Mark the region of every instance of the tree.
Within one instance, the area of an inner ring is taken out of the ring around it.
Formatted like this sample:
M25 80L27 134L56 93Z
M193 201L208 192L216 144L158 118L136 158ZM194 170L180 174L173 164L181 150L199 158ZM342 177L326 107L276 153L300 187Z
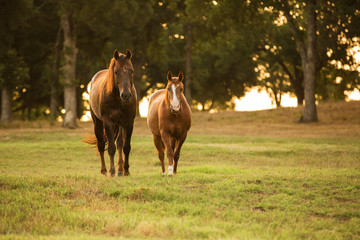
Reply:
M258 18L262 19L263 23L256 26L254 26L255 31L259 33L254 40L258 39L258 45L252 60L256 61L263 66L268 66L266 70L271 74L274 64L277 72L286 78L284 81L290 84L290 88L287 88L287 91L294 93L297 98L298 106L303 105L304 97L304 89L301 63L301 59L297 50L295 41L291 38L291 33L288 27L281 18L282 15L272 6L265 6L260 7ZM267 78L262 81L261 85L266 86L268 80L270 85L272 84L274 79ZM270 96L272 93L270 89Z
M263 1L264 5L261 9L265 12L271 22L277 22L273 28L267 27L274 30L274 34L269 37L269 31L263 30L266 34L263 41L269 41L265 44L277 46L278 50L274 53L267 51L268 59L277 58L276 62L282 66L283 70L289 77L293 89L298 97L298 102L300 106L301 89L304 83L304 93L307 99L307 104L305 98L305 108L303 121L317 121L315 98L316 92L318 100L331 98L340 99L345 99L344 90L348 87L347 91L354 86L359 77L356 71L356 67L348 67L348 70L344 69L338 69L332 62L346 66L353 66L353 61L347 52L351 44L351 39L359 32L355 30L358 25L356 14L356 4L359 5L358 1L325 1L327 2L306 1L270 0L271 1ZM340 85L336 79L342 79ZM282 21L286 24L277 24ZM288 31L283 27L288 26Z
M270 75L260 81L273 96L275 102L279 103L281 94L288 91L296 94L300 106L304 98L304 80L309 74L316 79L314 92L318 100L345 98L344 91L359 87L359 75L356 70L358 66L349 55L349 48L358 44L359 28L359 0L349 0L311 1L273 0L251 1L226 0L218 1L205 0L143 1L139 0L129 1L121 0L112 2L91 0L85 1L16 0L2 1L0 30L3 34L0 40L0 88L4 91L2 104L10 107L2 107L2 111L20 113L23 119L35 119L49 113L49 105L52 119L57 118L57 111L64 106L66 110L64 127L71 117L71 127L75 127L76 119L84 110L81 97L93 75L101 69L105 69L115 48L124 51L128 48L132 50L135 73L134 80L139 100L166 82L165 74L169 69L173 72L185 71L185 94L193 103L202 105L204 110L215 108L229 108L229 102L234 96L241 97L249 87L259 84L255 70L261 64Z
M14 92L16 88L22 89L29 77L29 69L23 58L21 53L17 52L22 42L17 40L23 33L26 28L26 22L32 14L32 5L30 1L22 0L16 0L12 1L1 1L1 8L0 13L1 19L0 28L0 32L2 32L2 36L0 40L0 73L1 103L1 122L7 122L11 121Z
M272 99L272 101L276 103L276 107L281 107L281 100L283 94L291 91L289 79L289 76L284 73L281 68L282 68L278 63L274 62L269 62L271 63L266 62L262 63L265 65L261 65L261 61L257 61L260 63L256 69L259 75L258 78L258 85L264 87ZM266 68L265 64L268 65Z
M1 101L2 105L1 106L1 118L0 122L5 123L9 123L12 119L12 103L14 96L13 92L15 88L20 88L29 77L29 70L22 57L18 55L15 49L10 49L3 54L2 59L6 64L0 64L0 84L2 87L1 96L2 94Z
M355 88L360 88L359 82L360 76L357 67L359 66L349 52L352 48L358 44L360 33L359 29L360 23L358 10L360 6L360 1L354 0L341 0L339 1L333 1L319 2L318 6L317 23L319 29L317 38L318 42L317 46L318 58L316 68L318 72L317 77L316 91L319 99L324 100L330 99L345 100L344 90L352 91Z
M189 20L186 26L186 50L185 69L185 96L187 100L187 101L191 106L191 98L192 100L191 93L192 71L192 24L191 20Z
M50 116L51 120L55 120L58 114L59 102L59 89L60 85L59 81L60 69L59 71L60 65L60 57L62 45L63 37L62 29L63 28L59 27L54 46L53 51L52 70L52 74L50 78L49 76L50 88Z
M243 1L227 0L229 1L210 2L204 1L203 5L195 5L201 14L196 15L197 22L193 31L194 36L193 51L193 69L192 80L193 92L192 97L202 105L204 110L209 110L212 108L228 108L227 103L235 96L243 96L247 88L253 86L256 81L256 75L254 69L257 64L250 60L258 41L252 41L255 37L252 30L252 23L257 22L256 13L256 7ZM196 12L194 7L192 14Z
M64 127L73 128L77 127L77 116L76 85L76 63L78 51L76 44L77 40L76 29L73 13L73 7L68 3L70 2L63 1L61 7L60 13L61 21L61 25L63 32L64 36L63 51L64 56L63 73L64 95L64 102L65 114L63 124Z
M307 33L306 40L301 38L300 34L298 32L292 17L290 13L290 9L287 0L283 0L282 2L285 16L288 22L291 31L295 39L296 44L301 58L302 66L304 74L304 87L305 105L303 117L302 121L307 122L313 122L318 120L316 107L315 100L315 90L316 68L316 15L315 10L316 4L316 0L307 0L304 14L307 18L306 33Z

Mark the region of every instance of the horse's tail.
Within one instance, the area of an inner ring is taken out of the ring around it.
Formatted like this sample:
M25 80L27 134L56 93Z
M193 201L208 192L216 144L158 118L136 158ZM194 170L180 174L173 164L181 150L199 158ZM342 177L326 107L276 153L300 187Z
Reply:
M81 141L87 144L92 145L90 147L96 148L98 142L96 136L92 135L84 135L83 139ZM120 131L119 127L116 127L114 131L114 138L115 140L119 137ZM104 149L106 152L108 144L108 140L104 129L103 135L105 143L105 149Z
M84 135L82 140L81 141L92 146L89 146L94 148L97 147L97 139L94 135L86 134L88 135ZM104 135L104 139L106 137L105 133ZM107 140L106 141L107 143Z

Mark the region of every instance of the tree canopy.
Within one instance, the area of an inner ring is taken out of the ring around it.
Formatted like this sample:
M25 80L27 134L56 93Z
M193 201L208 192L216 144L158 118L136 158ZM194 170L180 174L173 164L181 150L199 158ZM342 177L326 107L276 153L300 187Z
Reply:
M316 100L345 99L344 90L360 89L359 60L354 59L354 53L360 51L360 0L325 1L305 0L301 1L283 0L240 1L236 0L173 0L95 1L15 0L11 1L1 0L0 77L2 119L4 118L8 103L11 103L10 110L17 118L30 119L55 117L62 114L60 110L66 107L66 91L69 47L66 42L63 21L64 11L71 16L75 54L74 69L74 78L71 83L75 93L76 117L80 117L85 110L82 95L92 77L97 71L107 68L114 50L118 49L123 52L130 48L133 53L134 78L139 100L166 84L166 74L169 69L176 75L181 69L185 74L185 81L193 109L200 105L202 110L219 109L230 109L235 107L229 103L234 96L241 97L252 86L264 86L278 105L283 93L293 93L298 99L298 104L303 104L305 96L304 81L307 75L307 68L302 55L302 44L309 44L309 8L314 14L313 28L314 34L314 96Z

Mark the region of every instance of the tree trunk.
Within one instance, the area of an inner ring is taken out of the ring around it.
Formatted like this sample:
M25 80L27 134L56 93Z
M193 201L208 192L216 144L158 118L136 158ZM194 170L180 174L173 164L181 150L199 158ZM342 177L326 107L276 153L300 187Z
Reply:
M73 19L72 13L70 9L63 9L61 16L61 22L64 35L64 42L63 46L64 58L63 74L64 92L64 102L65 114L63 123L63 127L73 128L77 128L77 112L76 89L76 72L75 74L76 66L76 62L78 49L76 47L76 34Z
M3 86L1 92L1 117L0 122L3 123L8 123L11 121L12 109L12 105L10 92L7 87Z
M281 107L281 101L282 95L280 90L279 92L275 94L275 99L276 107L279 108Z
M185 83L185 96L190 106L191 106L191 82L192 78L191 73L191 69L192 49L192 25L191 21L188 21L187 25L186 48L186 56Z
M307 11L306 9L307 15L307 50L305 63L304 76L304 88L305 104L303 120L305 122L313 122L318 120L317 116L315 93L316 64L316 15L315 10L316 0L308 0L306 5Z
M51 120L55 120L57 116L58 112L58 108L59 104L58 100L59 94L58 90L59 84L59 59L61 50L62 32L62 28L60 27L58 31L57 38L54 47L53 63L52 70L52 79L50 79L50 116Z
M297 65L294 65L294 84L293 84L295 92L297 99L298 106L303 106L304 99L304 95L303 78L302 71L295 66Z
M307 41L305 46L305 41L301 39L300 35L298 32L292 17L290 14L289 6L287 0L283 0L282 3L284 7L284 14L287 19L290 29L295 38L296 45L300 55L302 64L304 80L304 91L305 105L303 118L299 121L308 122L313 122L318 120L317 115L315 100L315 89L316 67L316 14L315 12L316 0L307 0L305 12L304 16L307 16L307 25L306 29L307 33Z
M295 93L297 98L297 105L299 106L303 106L304 102L303 104L304 100L304 89L302 88L298 89L295 89Z

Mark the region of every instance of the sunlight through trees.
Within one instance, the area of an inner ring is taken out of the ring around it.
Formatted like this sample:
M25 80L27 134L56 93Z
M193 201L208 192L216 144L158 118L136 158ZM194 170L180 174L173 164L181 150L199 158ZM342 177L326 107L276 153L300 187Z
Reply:
M183 70L185 75L186 95L194 110L206 111L239 109L239 100L251 89L259 87L269 94L272 107L289 106L283 101L289 96L296 97L298 106L305 103L304 121L316 121L316 101L349 99L348 95L360 89L360 38L359 1L272 0L250 1L174 0L127 1L123 0L113 2L103 1L44 1L15 0L2 2L0 31L4 34L0 41L1 122L17 119L31 120L38 119L65 119L64 126L75 127L77 122L88 110L82 96L91 78L98 70L107 68L108 60L115 48L124 51L129 48L133 51L134 78L138 99L143 99L166 82L165 73L169 70L175 73ZM254 102L250 100L245 108L250 109Z

